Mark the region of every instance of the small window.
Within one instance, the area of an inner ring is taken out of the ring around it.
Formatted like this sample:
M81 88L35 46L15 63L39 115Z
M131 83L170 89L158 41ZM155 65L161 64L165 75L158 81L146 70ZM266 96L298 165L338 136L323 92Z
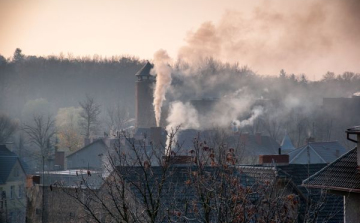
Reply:
M18 188L18 197L21 198L23 197L24 193L24 185L19 185Z
M11 186L10 190L11 188L10 193L10 199L14 199L15 197L15 186Z

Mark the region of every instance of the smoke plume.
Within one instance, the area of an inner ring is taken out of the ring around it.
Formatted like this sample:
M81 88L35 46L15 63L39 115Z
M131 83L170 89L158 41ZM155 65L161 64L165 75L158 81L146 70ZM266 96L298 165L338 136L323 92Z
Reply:
M262 115L264 111L263 107L255 107L252 111L250 118L241 121L237 120L234 120L233 123L235 127L236 125L236 129L245 127L246 126L253 125L254 121L261 115Z
M155 113L156 123L158 127L160 125L161 111L162 105L164 100L166 100L165 96L167 91L170 86L172 78L171 75L172 70L170 66L171 59L168 55L166 51L162 50L158 50L154 55L154 67L151 72L152 75L156 75L156 83L154 91L154 99L153 104Z
M200 128L200 124L198 118L198 114L196 110L189 102L185 103L179 101L175 101L170 104L170 108L169 115L167 119L168 124L166 128L167 132L170 133L176 129L176 128L180 127L180 129L178 130L185 129L198 129ZM170 142L170 138L168 136L166 144L168 148ZM174 137L173 141L177 139L175 138ZM167 135L170 136L170 134ZM176 134L175 137L177 136Z
M357 42L360 38L360 0L334 0L324 1L320 0L308 1L275 1L264 1L250 13L235 11L227 11L218 23L205 22L196 30L188 33L186 40L186 45L179 49L178 59L184 62L192 64L200 63L205 59L209 57L226 62L237 62L241 64L248 65L253 69L262 74L277 74L282 69L288 70L293 73L305 73L312 76L316 74L318 78L330 70L340 73L348 70L359 71L360 49Z

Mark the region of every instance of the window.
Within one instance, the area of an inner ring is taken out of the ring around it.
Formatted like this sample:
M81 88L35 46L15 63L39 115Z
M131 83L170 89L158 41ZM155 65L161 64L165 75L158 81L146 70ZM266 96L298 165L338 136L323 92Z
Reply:
M24 193L24 185L19 185L18 188L18 197L21 198L23 197Z
M10 191L10 199L14 199L15 197L15 186L11 186Z

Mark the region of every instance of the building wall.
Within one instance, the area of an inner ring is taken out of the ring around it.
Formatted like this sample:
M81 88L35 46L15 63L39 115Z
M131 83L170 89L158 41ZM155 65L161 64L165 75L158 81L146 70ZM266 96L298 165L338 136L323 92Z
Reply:
M107 155L107 148L102 142L98 141L88 146L88 147L81 150L72 155L67 157L67 168L70 169L86 168L95 169L102 169L103 159L108 156Z
M312 149L309 149L309 153L308 155L307 150L302 151L296 158L296 159L290 161L291 164L309 164L307 163L314 164L318 164L325 163L318 155L314 153Z
M345 200L345 206L344 204L345 211L344 209L345 215L345 223L355 223L360 221L360 194L355 193L351 193L349 194L344 196Z
M0 185L0 193L5 192L6 194L6 198L2 200L0 195L1 202L0 202L2 209L2 220L0 216L0 221L6 219L10 222L25 222L26 208L26 201L25 190L26 176L18 160L12 170L7 180L6 184ZM13 189L13 196L11 197L12 187Z

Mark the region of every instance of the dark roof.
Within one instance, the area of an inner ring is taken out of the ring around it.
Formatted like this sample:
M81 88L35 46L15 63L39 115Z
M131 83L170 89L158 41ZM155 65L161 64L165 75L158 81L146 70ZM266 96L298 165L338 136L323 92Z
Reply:
M330 194L324 195L319 188L310 190L301 185L303 181L326 166L326 164L291 164L287 165L273 167L255 166L241 166L238 168L249 176L253 176L259 180L263 179L271 179L271 177L285 180L294 184L293 190L300 192L303 197L302 205L299 212L300 222L304 222L304 219L300 219L306 214L306 200L309 199L309 211L310 218L317 218L315 222L327 222L336 223L343 222L344 215L343 210L343 200L342 196ZM318 211L313 209L312 207L320 207Z
M0 145L0 185L3 184L5 184L14 166L19 159L19 163L25 173L25 171L23 165L18 156L14 153L7 149L5 145Z
M332 162L347 151L338 141L333 141L331 142L311 142L306 145L295 150L289 153L290 159L290 163L302 152L306 150L308 147L313 150L315 154L319 156L324 162L325 163L330 163Z
M150 72L153 67L152 63L151 65L147 60L147 63L134 75L137 76L149 76L150 74Z
M102 144L104 147L105 148L107 148L107 146L103 140L104 139L99 138L101 139L98 139L89 144L78 150L73 152L73 153L70 154L65 157L69 157L83 150L85 150L91 146L98 143Z
M316 222L327 222L336 223L343 222L343 209L342 196L328 194L325 199L320 189L316 189L308 190L300 184L310 175L315 173L324 167L327 164L312 164L308 165L296 164L290 164L285 166L268 167L260 166L239 166L235 169L240 176L241 183L245 186L253 186L256 182L267 181L272 182L277 179L282 179L286 182L292 182L292 184L285 184L292 188L293 192L298 192L302 198L300 210L299 220L303 220L305 213L309 213L311 218L316 218ZM181 201L190 200L196 196L196 191L186 185L186 182L189 178L189 174L196 170L196 166L175 166L170 168L161 195L157 194L158 185L161 181L160 179L163 173L163 168L159 166L155 166L148 169L148 173L150 177L148 181L151 190L154 195L159 196L165 201L160 203L165 207L176 206L180 204L185 204ZM119 171L125 179L127 181L139 188L139 182L144 182L144 173L142 167L117 167ZM321 208L317 211L310 210L306 210L306 203L309 198L310 205L317 205L322 204ZM138 189L133 188L132 191L141 202L144 197ZM217 169L216 167L205 167L206 172L215 174ZM177 210L181 210L182 206L180 205Z
M211 130L205 130L201 131L192 129L186 129L188 130L183 130L178 133L177 140L183 150L188 150L194 148L194 140L206 141L208 146L213 147L217 142L226 143L228 148L236 148L240 147L245 149L248 154L257 156L258 155L273 155L278 153L279 144L269 136L261 135L258 141L256 135L247 135L246 139L239 134L232 135L222 140L222 136L218 136L218 132Z
M343 191L355 192L360 193L360 174L358 169L357 160L357 148L354 148L330 164L307 179L303 181L303 185L310 187L330 189L334 190Z
M354 127L347 129L346 132L352 134L360 133L360 126L354 126Z

